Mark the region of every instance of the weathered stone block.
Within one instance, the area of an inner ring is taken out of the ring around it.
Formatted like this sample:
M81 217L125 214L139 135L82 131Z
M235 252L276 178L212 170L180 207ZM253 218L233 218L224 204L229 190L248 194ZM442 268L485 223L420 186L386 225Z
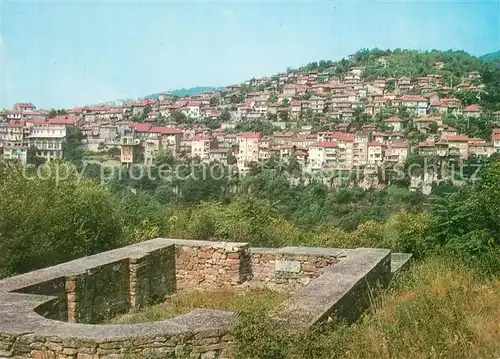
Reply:
M301 266L299 261L293 261L277 260L275 263L275 271L280 272L300 273Z

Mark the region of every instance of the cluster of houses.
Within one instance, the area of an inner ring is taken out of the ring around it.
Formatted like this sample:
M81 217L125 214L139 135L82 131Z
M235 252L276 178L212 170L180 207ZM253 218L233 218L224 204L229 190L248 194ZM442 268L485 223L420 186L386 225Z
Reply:
M64 145L70 126L79 129L82 134L82 146L93 151L120 148L120 160L122 165L151 164L160 151L167 150L176 158L195 157L204 162L218 161L235 163L244 172L260 161L276 156L283 160L294 158L311 171L338 170L402 163L411 152L427 156L458 156L464 159L474 156L489 156L500 151L500 130L493 130L491 139L468 138L442 123L441 116L446 113L465 115L472 121L484 113L479 105L464 106L458 98L437 95L449 91L471 91L480 94L483 87L478 73L470 73L463 83L453 86L443 83L440 75L430 75L413 79L407 77L387 78L365 81L362 76L364 67L353 67L347 76L340 77L316 71L282 73L272 77L253 79L244 84L228 86L223 90L215 90L180 98L165 93L156 99L144 99L124 102L113 106L91 106L67 109L65 114L50 118L48 111L37 109L32 103L18 103L10 110L0 110L0 150L4 158L26 162L31 148L37 156L50 160L63 157ZM413 144L403 135L407 122L395 116L386 116L384 130L374 124L365 124L357 131L350 130L355 113L361 109L369 118L396 107L405 107L411 116L413 125L426 136L428 140ZM283 130L265 136L258 132L234 132L235 124L250 121L266 119ZM333 124L330 131L315 131L306 121L318 113L325 124ZM202 125L206 119L221 119L221 128L213 130ZM179 114L190 119L194 126L173 121ZM286 130L285 124L296 123L294 131ZM222 112L228 114L222 121ZM446 65L436 64L438 69Z

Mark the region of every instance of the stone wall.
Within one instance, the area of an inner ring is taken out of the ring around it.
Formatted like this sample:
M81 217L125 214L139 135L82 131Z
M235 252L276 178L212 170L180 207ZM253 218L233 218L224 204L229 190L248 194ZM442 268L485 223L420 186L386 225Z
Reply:
M263 283L265 285L271 284L286 285L299 285L304 286L310 283L311 280L318 277L324 272L325 268L339 261L341 257L345 256L344 251L335 249L327 248L289 247L283 248L250 248L251 264L251 268L253 275L253 280Z
M84 273L67 279L66 288L68 295L68 318L70 322L93 324L100 323L117 315L125 313L131 308L129 261L127 258L119 261L99 266L88 270Z
M130 275L130 297L131 307L137 309L157 303L163 302L166 296L175 292L176 290L175 265L175 250L174 246L169 246L150 253L146 256L135 258L131 258L129 267Z
M327 267L324 272L307 286L299 290L277 308L277 318L286 318L287 324L299 330L306 329L321 322L351 322L357 320L363 311L367 308L373 289L387 285L391 277L391 251L387 249L373 249L360 248L346 250L346 257L335 265Z
M237 286L246 281L267 285L298 285L298 289L276 309L277 319L286 320L286 325L305 330L319 322L330 321L355 320L367 304L367 298L371 288L386 284L391 277L391 254L389 250L377 249L348 249L289 247L279 249L249 248L249 244L193 241L159 238L17 276L0 280L0 358L73 359L110 359L127 358L125 354L134 354L139 358L230 358L228 348L231 342L229 332L234 319L234 313L203 308L165 321L128 325L93 325L120 313L161 301L177 289L206 289L211 290Z
M64 321L68 321L68 306L65 285L65 277L55 278L55 279L25 287L16 292L21 293L55 296L53 298L37 308L37 313L47 318L55 320Z
M91 332L96 329L91 326L83 326L75 332L75 328L67 328L65 334L61 334L59 329L53 329L54 333L22 334L17 334L0 333L0 358L70 359L110 359L139 358L143 359L192 358L206 359L219 358L229 358L228 349L232 339L228 334L229 326L234 316L227 312L198 309L184 316L179 317L174 321L163 321L160 326L146 324L138 325L130 325L125 330L118 328L123 326L100 326L96 333ZM128 329L135 329L135 334Z
M237 286L247 280L251 279L251 274L249 248L247 243L230 243L203 241L173 240L176 246L176 283L178 289L218 289Z

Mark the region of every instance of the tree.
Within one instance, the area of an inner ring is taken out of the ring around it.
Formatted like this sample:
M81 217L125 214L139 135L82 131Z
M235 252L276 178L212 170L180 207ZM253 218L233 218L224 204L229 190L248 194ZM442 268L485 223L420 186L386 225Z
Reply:
M431 210L431 240L437 248L449 249L465 253L471 258L478 261L486 254L491 253L495 255L498 269L498 254L500 250L500 211L498 211L498 199L500 195L500 161L492 157L489 163L485 165L479 173L477 183L467 185L452 193L433 199Z
M175 122L181 124L181 123L185 123L187 118L185 114L183 112L176 110L175 110L171 112L171 119Z
M111 147L107 150L107 154L112 157L120 157L121 153L121 151L120 147Z
M216 97L212 97L211 99L210 97L210 101L209 103L210 107L215 107L219 106L219 99Z
M73 126L68 126L66 132L66 137L62 147L63 147L63 158L68 161L79 166L81 165L83 159L83 155L84 151L80 146L83 135L81 131L77 127Z
M235 165L237 162L237 158L232 154L234 153L230 152L227 157L227 164L230 165Z
M171 153L167 150L162 150L157 153L153 160L153 164L158 167L163 166L173 166L174 162L174 159Z
M288 121L289 117L289 113L286 111L280 111L279 114L279 119L284 122Z
M48 164L39 171L28 172L23 175L21 168L14 168L0 179L0 249L0 277L24 272L117 247L121 239L122 233L121 215L109 191L98 182L86 179L78 179L72 167L59 164ZM57 169L59 176L55 175Z
M65 109L52 109L48 111L47 118L54 118L58 116L65 115L67 115L67 110Z
M275 94L271 94L268 98L268 102L275 103L276 103L278 99L276 95Z
M45 162L45 158L37 156L37 148L32 145L28 148L27 153L27 159L26 163L33 166L38 167L44 164Z
M147 112L145 111L138 113L132 116L132 122L138 123L142 123L146 120L147 116Z
M221 113L219 117L219 120L224 123L230 122L231 118L230 112L226 109L224 109Z
M98 151L104 151L106 148L106 146L104 142L100 142L98 146Z
M428 123L430 124L429 125L430 133L435 134L437 133L438 129L438 125L436 121L432 121Z

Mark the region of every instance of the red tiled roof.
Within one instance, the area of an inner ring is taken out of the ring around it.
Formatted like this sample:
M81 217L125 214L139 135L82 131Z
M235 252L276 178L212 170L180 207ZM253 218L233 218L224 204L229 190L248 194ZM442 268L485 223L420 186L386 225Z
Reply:
M149 132L150 128L151 128L151 124L141 123L131 123L130 126L134 128L136 132L144 133Z
M33 120L32 123L37 124L61 125L74 125L79 121L79 117L68 115L70 116L63 115L62 116L58 116L54 118L48 119L41 119Z
M293 131L288 131L286 132L278 132L274 133L274 136L277 137L291 137L295 134L294 133Z
M211 141L213 138L214 137L201 135L197 135L192 138L192 141Z
M466 112L478 112L482 111L482 108L479 106L475 104L471 105L470 105L466 107L465 107L463 111Z
M427 102L427 100L421 96L411 95L403 95L402 98L403 101L414 101L423 102Z
M23 127L25 125L25 121L23 120L12 120L10 121L9 122L9 127Z
M401 122L402 120L396 116L393 116L385 120L385 122Z
M166 127L153 127L148 131L151 133L171 134L182 134L182 131L181 131L177 129Z
M324 147L333 148L338 147L338 144L334 142L320 141L314 143L309 147Z
M451 142L467 142L470 140L468 136L462 135L444 135L443 134L442 139Z
M390 142L390 147L395 148L407 148L408 146L408 142L392 142L391 144Z
M433 147L435 146L435 142L433 141L426 141L424 142L419 142L418 147Z
M477 147L493 147L493 143L491 142L472 142L468 144L470 145L468 146Z
M242 138L250 139L253 138L259 139L261 137L261 133L259 132L240 132L238 136Z
M374 141L372 141L368 143L368 146L373 147L386 147L386 145L382 143Z
M306 156L308 153L306 151L302 150L297 150L296 152L295 150L295 155L298 156Z

